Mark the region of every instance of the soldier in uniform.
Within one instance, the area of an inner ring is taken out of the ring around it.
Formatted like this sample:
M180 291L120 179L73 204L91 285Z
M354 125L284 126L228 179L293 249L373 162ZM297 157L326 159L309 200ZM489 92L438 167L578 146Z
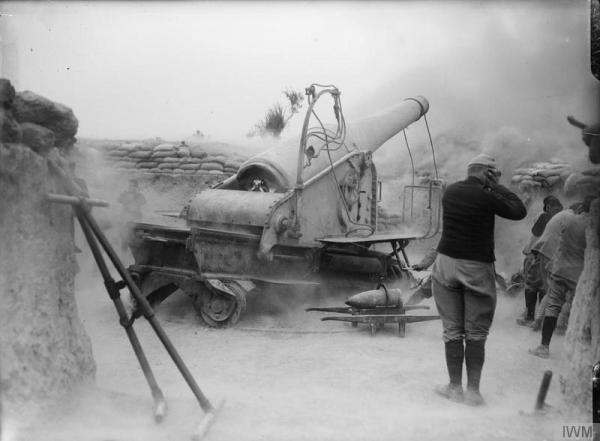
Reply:
M443 227L442 236L437 248L438 256L434 264L432 275L433 285L433 295L442 321L446 363L449 375L449 384L437 387L436 392L447 399L475 406L485 404L479 390L480 379L485 356L485 343L494 315L496 304L494 238L495 216L521 221L526 215L526 207L516 195L497 182L501 172L497 169L495 158L482 154L470 160L467 167L468 177L447 187L442 200L443 212ZM467 391L463 394L462 381L463 361L467 368Z
M586 244L585 230L588 218L588 214L593 197L586 197L580 213L566 218L561 233L558 247L549 264L548 298L542 325L542 338L539 346L529 350L530 354L543 358L549 358L549 345L557 324L558 318L564 303L571 303L579 277L583 269L585 248Z
M524 293L526 310L525 317L516 320L519 325L533 327L535 318L536 303L541 302L546 292L546 283L544 275L544 267L545 263L544 258L537 250L533 249L534 245L544 232L546 226L553 216L562 210L563 206L557 198L553 196L547 196L543 201L543 210L535 219L534 224L531 230L532 235L530 241L523 252L526 255L524 263L525 287Z

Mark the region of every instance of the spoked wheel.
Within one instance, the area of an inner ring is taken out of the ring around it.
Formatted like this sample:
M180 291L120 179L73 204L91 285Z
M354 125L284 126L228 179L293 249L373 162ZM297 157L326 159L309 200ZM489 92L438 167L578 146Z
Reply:
M212 291L207 292L196 301L197 310L202 318L209 326L219 328L231 326L238 322L240 315L246 310L246 303L245 292L234 284L232 284L228 287L235 293L235 297L227 294L223 294Z

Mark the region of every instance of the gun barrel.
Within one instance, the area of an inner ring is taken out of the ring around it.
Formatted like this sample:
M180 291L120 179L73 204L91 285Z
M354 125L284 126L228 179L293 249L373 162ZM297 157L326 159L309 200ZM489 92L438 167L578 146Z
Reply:
M354 144L362 150L369 150L373 152L379 148L387 141L404 129L427 113L429 106L427 99L421 96L413 98L409 98L394 106L378 113L358 120L348 124L348 129L347 140Z
M409 98L390 108L346 124L345 146L327 151L320 151L316 148L316 157L311 158L310 165L304 168L302 181L306 182L320 173L328 167L342 159L350 152L367 151L373 152L380 148L384 143L422 117L429 110L429 104L426 98L419 96L413 98ZM238 171L238 179L255 175L267 178L274 186L284 190L292 188L296 180L298 161L298 139L283 145L274 147L251 158L244 163Z

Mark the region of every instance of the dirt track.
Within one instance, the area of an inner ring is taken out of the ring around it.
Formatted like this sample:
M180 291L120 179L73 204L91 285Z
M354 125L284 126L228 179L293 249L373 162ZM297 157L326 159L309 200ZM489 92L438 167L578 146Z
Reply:
M527 355L527 349L538 343L539 335L514 324L515 311L521 310L520 299L501 297L489 342L482 385L487 407L475 409L443 400L432 393L433 384L446 382L440 321L408 324L406 339L397 338L395 327L389 325L372 338L365 327L352 328L342 323L320 321L321 313L306 313L298 303L291 311L268 315L249 311L234 329L216 330L203 327L185 295L177 293L158 308L157 315L204 392L215 405L225 399L225 404L206 440L366 440L415 440L446 439L526 440L561 439L561 424L574 422L573 418L553 412L550 416L533 418L518 415L519 409L531 410L544 369L556 370L564 337L557 337L553 342L551 359L546 361ZM138 321L137 329L157 378L169 402L169 415L162 424L156 426L151 417L151 400L146 384L123 331L117 324L116 314L102 287L99 275L85 266L76 286L80 312L92 340L97 366L97 388L78 401L66 404L68 412L31 434L33 439L126 440L175 440L188 439L201 415L190 391L147 324ZM558 375L554 377L548 399L551 404L560 405Z

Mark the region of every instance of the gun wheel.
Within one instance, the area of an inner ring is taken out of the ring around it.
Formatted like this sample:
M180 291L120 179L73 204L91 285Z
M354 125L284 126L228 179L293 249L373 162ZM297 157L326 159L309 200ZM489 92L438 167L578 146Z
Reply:
M234 325L238 322L240 315L246 310L246 303L245 292L232 284L230 287L236 293L236 297L226 294L221 294L213 291L208 292L200 299L196 303L197 310L202 318L210 327L221 328Z

